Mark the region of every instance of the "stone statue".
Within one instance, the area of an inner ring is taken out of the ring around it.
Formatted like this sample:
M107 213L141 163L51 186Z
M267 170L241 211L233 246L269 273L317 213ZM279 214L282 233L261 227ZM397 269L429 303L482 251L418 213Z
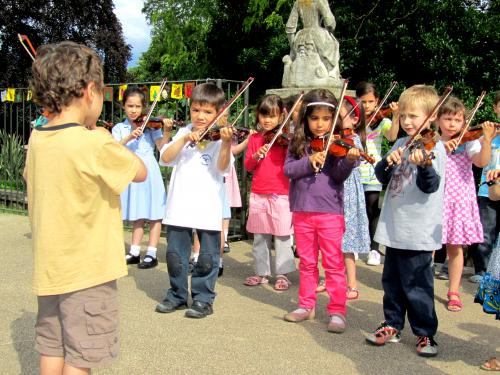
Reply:
M336 24L334 16L330 9L327 0L295 0L293 7L286 25L286 31L291 49L291 53L283 57L284 69L282 84L283 88L294 87L328 86L337 84L340 78L339 65L339 44L333 34ZM299 17L304 27L297 32Z

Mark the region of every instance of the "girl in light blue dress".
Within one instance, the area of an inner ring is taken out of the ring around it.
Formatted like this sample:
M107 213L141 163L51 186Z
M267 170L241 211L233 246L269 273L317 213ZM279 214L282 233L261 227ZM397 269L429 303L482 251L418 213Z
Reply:
M170 139L170 130L172 126L172 120L163 119L163 134L161 129L156 129L146 126L143 132L140 128L142 121L137 123L133 121L141 118L146 102L145 94L137 87L130 87L123 93L123 104L126 118L124 122L116 124L111 130L114 138L133 152L142 159L148 170L148 175L146 181L139 183L131 183L121 196L122 219L132 222L133 226L132 239L129 252L126 256L126 264L138 264L138 268L145 269L155 267L158 263L156 253L161 231L161 221L164 217L166 204L166 196L165 187L157 160L154 153L156 147L159 151ZM142 262L140 262L140 245L143 237L145 220L149 222L150 232L147 252Z

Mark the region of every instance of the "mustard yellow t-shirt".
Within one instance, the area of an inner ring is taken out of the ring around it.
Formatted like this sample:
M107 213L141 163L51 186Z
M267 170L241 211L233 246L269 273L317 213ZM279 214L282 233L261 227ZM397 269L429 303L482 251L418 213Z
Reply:
M29 216L31 224L34 259L33 291L39 296L62 294L95 286L127 275L127 270L124 255L124 244L119 195L133 179L139 168L139 160L128 150L102 131L91 131L78 124L67 124L51 127L36 127L30 136L25 171L27 183Z

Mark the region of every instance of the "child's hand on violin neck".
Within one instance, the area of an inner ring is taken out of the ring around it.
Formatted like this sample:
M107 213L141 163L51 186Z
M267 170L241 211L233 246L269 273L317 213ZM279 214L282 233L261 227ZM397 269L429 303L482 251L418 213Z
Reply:
M352 163L356 162L361 156L360 151L360 150L356 148L353 148L349 149L346 155L346 159Z
M399 103L397 102L392 102L389 104L389 108L390 108L392 112L393 118L395 118L399 116Z
M163 120L162 118L163 127L164 131L170 131L172 128L174 124L174 122L173 120L168 118L164 118Z
M225 126L225 127L220 128L220 135L222 142L226 143L230 143L232 139L233 133L233 129L234 128Z
M185 142L193 142L195 143L199 141L203 132L203 130L201 129L199 130L195 130L191 131L191 133L185 135Z
M309 156L309 160L313 169L316 173L320 171L321 166L324 165L326 158L326 151L322 151L314 153L313 154Z
M500 134L500 130L496 131L496 124L492 122L488 121L487 121L482 124L483 132L483 137L485 141L491 142L496 135Z
M253 154L253 158L256 160L259 160L264 158L266 154L269 149L269 145L267 144L266 144L262 146Z
M496 179L500 177L500 169L492 169L494 170L489 170L486 175L486 180L487 182L496 180Z

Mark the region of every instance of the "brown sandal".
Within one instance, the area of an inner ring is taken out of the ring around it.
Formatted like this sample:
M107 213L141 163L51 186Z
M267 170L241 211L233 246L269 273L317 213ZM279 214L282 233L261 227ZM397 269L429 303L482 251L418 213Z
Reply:
M500 371L500 359L499 361L496 357L492 357L482 365L481 364L480 369L487 371Z
M284 275L278 275L274 287L275 290L280 291L285 291L289 289L291 285L291 283L289 279Z

